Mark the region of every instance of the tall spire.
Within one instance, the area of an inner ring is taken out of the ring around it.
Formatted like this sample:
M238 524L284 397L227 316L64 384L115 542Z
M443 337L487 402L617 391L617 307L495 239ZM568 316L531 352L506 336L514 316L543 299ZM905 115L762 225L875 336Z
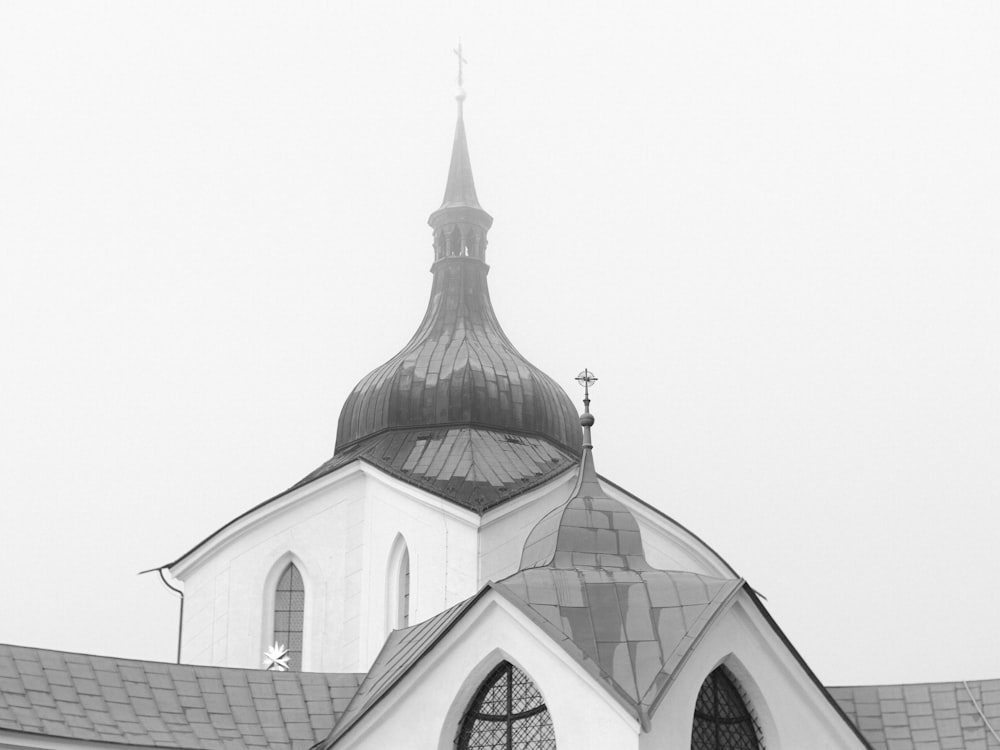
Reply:
M457 120L450 165L444 198L439 210L457 207L468 207L482 210L478 200L471 165L464 122L463 104L465 97L465 93L460 91L456 97L458 108Z
M457 56L458 71L457 80L458 90L456 96L457 108L457 121L452 153L444 199L440 208L459 207L481 208L478 201L471 167L465 130L463 106L466 98L464 87L464 65L468 62L464 57L460 40L458 46L453 52Z
M433 231L434 258L430 299L423 321L408 344L394 357L362 378L343 406L338 426L336 454L346 455L367 440L388 431L408 431L424 440L436 430L468 429L503 435L505 445L517 445L518 435L529 441L542 440L568 457L579 453L581 435L577 411L567 394L554 381L522 356L503 332L490 299L485 258L488 231L494 220L479 204L474 187L463 118L464 94L458 96L458 117L444 203L428 219ZM555 455L534 451L554 466L561 464ZM469 485L456 478L449 486ZM482 475L493 475L493 469L485 468Z
M429 218L428 223L434 230L435 261L450 257L469 257L485 261L486 233L492 225L493 219L479 204L470 160L464 120L464 103L466 96L463 86L463 65L467 62L462 55L461 42L455 52L458 58L458 70L457 119L450 164L444 197L441 205Z

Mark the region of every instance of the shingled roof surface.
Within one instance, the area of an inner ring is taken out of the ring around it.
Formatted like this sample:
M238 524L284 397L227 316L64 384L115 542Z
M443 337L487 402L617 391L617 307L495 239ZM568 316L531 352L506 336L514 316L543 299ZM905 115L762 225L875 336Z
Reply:
M365 460L391 475L449 500L465 508L481 513L561 474L575 465L578 459L543 438L469 427L447 427L441 428L383 432L343 450L295 485L294 490L358 459Z
M831 687L827 689L847 715L858 727L875 750L1000 750L1000 680L892 685Z
M328 734L354 694L363 675L286 672L183 665L105 657L32 648L0 645L0 740L6 732L152 747L180 748L184 750L226 750L253 747L304 750Z

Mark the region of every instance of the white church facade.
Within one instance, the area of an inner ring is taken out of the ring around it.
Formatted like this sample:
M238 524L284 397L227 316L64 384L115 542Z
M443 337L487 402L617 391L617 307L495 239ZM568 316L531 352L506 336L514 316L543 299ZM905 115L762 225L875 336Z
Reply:
M490 303L486 249L492 218L479 204L469 160L461 97L444 201L430 217L434 251L430 302L418 330L400 353L362 378L342 407L334 457L290 489L252 508L163 567L184 593L178 665L0 645L0 748L387 748L546 750L798 750L812 748L910 750L1000 748L1000 681L827 688L820 683L749 586L708 544L677 522L596 472L587 370L583 415L556 382L525 359L504 334Z

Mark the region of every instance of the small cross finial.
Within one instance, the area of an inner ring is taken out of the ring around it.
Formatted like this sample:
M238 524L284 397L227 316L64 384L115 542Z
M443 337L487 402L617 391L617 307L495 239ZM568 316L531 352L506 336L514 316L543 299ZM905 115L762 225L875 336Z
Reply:
M575 379L585 390L585 401L589 402L589 388L599 380L589 369L584 369Z
M598 379L589 369L584 369L575 379L585 390L584 401L584 412L580 419L580 423L583 430L583 440L582 444L584 449L588 449L592 448L591 428L595 421L593 416L589 410L590 401L589 392L590 387L596 383Z
M457 80L460 91L463 86L463 65L469 62L463 57L462 50L462 45L460 40L458 46L453 51L457 58L458 62L458 75Z

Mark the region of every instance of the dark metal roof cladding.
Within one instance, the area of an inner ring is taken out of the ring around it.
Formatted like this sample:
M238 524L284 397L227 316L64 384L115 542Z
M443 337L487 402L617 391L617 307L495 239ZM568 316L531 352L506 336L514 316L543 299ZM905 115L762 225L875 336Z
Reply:
M435 260L430 301L422 323L408 344L396 356L364 377L351 393L342 409L338 426L336 454L377 433L398 429L464 426L544 438L576 455L580 452L581 438L576 409L566 393L551 378L523 358L505 335L492 308L487 282L488 266L485 261L486 234L493 220L479 205L472 176L460 103L454 146L444 201L428 220L434 231Z
M585 667L590 667L624 706L646 726L664 694L699 639L726 604L745 584L741 580L721 579L687 572L590 567L568 568L550 567L523 570L493 586L526 605L525 611Z
M379 433L338 452L335 456L294 486L303 486L356 460L364 460L394 477L446 498L458 505L480 513L562 474L577 463L573 455L542 438L467 427L445 427L431 429L395 430Z
M459 108L451 160L445 194L440 209L445 209L451 207L468 207L482 210L476 192L468 149L462 109L463 98L458 98Z
M590 432L594 420L589 411L589 396L585 398L583 452L576 483L568 501L542 518L529 534L524 545L519 571L496 586L513 594L557 630L557 637L567 640L598 668L599 676L608 682L615 695L645 724L696 640L730 597L744 584L741 580L715 578L687 572L656 570L646 562L639 526L631 511L604 491L595 468Z
M602 488L596 472L591 446L587 435L576 484L568 501L550 512L540 520L528 535L523 550L520 565L521 569L549 566L557 568L570 569L580 566L644 571L651 569L645 559L640 530L634 516L622 503L609 497Z

